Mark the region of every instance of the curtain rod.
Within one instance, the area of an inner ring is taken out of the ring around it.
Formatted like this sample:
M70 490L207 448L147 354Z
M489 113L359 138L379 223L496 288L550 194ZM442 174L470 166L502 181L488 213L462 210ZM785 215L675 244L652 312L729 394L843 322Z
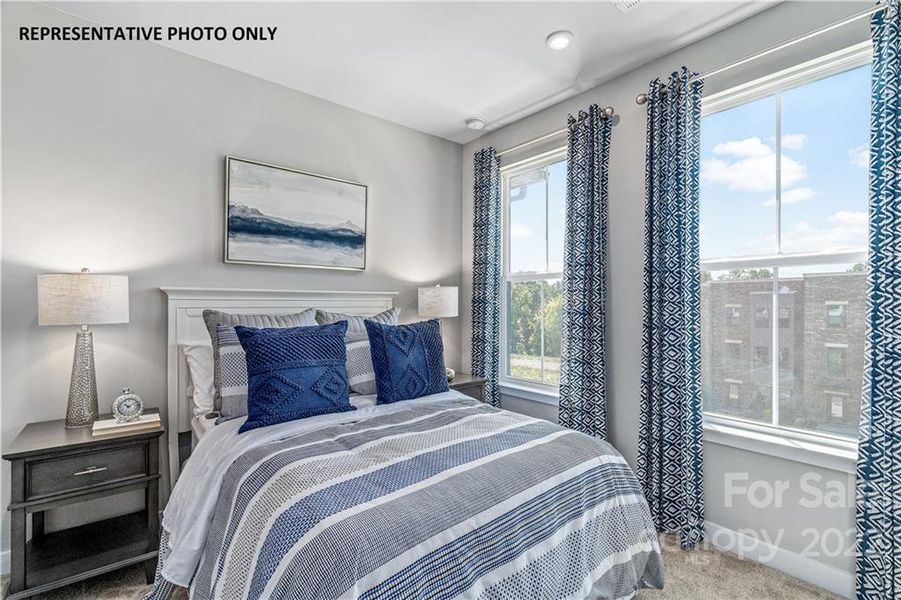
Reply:
M519 144L496 153L498 157L521 149L557 136L567 132L568 128L563 128ZM614 116L615 112L613 107L607 106L602 111L602 116L605 118L611 118ZM581 120L585 117L580 117L576 120Z
M774 53L851 23L870 16L890 7L886 4L879 5L816 29L741 59L714 69L708 73L690 78L689 83L699 80L705 80L768 55ZM647 93L641 93L635 99L636 103L640 105L647 103Z

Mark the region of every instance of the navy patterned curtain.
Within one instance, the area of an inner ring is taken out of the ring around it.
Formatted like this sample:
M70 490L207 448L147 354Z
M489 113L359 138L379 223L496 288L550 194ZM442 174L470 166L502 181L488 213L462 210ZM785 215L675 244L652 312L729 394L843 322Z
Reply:
M601 438L606 437L605 328L606 276L607 264L607 193L611 122L597 105L591 105L587 113L581 111L577 118L570 115L568 121L568 149L563 277L563 303L559 424Z
M644 306L638 471L656 526L663 532L678 534L683 547L691 547L704 538L702 411L700 388L699 157L702 81L690 81L694 74L684 67L665 84L657 79L650 84L647 107L645 227Z
M473 222L473 268L471 365L472 374L486 378L484 400L494 406L499 406L498 379L499 372L500 300L501 266L501 202L499 157L491 146L474 153Z
M857 473L857 552L856 575L857 599L862 600L896 598L901 594L901 289L901 167L898 156L901 145L901 15L897 2L892 2L888 9L872 16L873 56L869 177L870 183L868 284L866 346Z

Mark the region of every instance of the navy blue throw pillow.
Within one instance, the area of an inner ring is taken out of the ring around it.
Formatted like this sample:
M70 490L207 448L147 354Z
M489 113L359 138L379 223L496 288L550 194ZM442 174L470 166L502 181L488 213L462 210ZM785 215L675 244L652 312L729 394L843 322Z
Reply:
M246 422L238 429L240 433L256 428L317 415L355 410L349 401L346 368L345 334L348 322L342 321L331 325L265 329L235 326L235 331L246 354L248 381L248 414Z
M371 355L376 381L378 405L416 398L448 390L444 361L440 322L436 319L405 325L385 325L366 319L365 324L369 338Z

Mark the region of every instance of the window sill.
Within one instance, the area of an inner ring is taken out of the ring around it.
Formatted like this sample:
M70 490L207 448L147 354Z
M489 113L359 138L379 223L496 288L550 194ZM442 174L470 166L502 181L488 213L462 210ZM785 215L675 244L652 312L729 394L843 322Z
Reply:
M736 448L786 460L846 473L856 473L857 446L856 442L816 436L773 427L756 425L709 415L705 415L704 430L704 441L714 444Z
M559 394L557 390L550 386L530 385L525 382L506 380L502 380L498 383L501 394L517 398L555 406L559 405Z
M705 414L704 431L704 440L713 444L736 448L795 462L851 474L856 473L857 446L856 442L805 434L800 432L750 424ZM559 404L559 392L548 386L534 386L518 381L503 380L498 383L501 394L521 399L554 406Z

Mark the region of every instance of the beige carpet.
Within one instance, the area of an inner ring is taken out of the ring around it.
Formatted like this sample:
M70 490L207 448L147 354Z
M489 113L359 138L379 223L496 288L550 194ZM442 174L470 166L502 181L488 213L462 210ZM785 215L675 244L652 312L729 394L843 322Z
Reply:
M676 542L664 539L662 543L665 568L665 590L643 590L637 595L640 600L839 600L840 597L753 561L740 559L734 555L710 549L700 549L693 551L681 551Z
M644 590L637 595L640 600L836 600L838 597L754 562L740 560L732 555L712 550L680 551L670 543L663 543L666 572L666 590ZM149 589L145 584L143 567L135 566L33 597L37 600L138 600ZM8 579L3 577L1 597L5 597Z

